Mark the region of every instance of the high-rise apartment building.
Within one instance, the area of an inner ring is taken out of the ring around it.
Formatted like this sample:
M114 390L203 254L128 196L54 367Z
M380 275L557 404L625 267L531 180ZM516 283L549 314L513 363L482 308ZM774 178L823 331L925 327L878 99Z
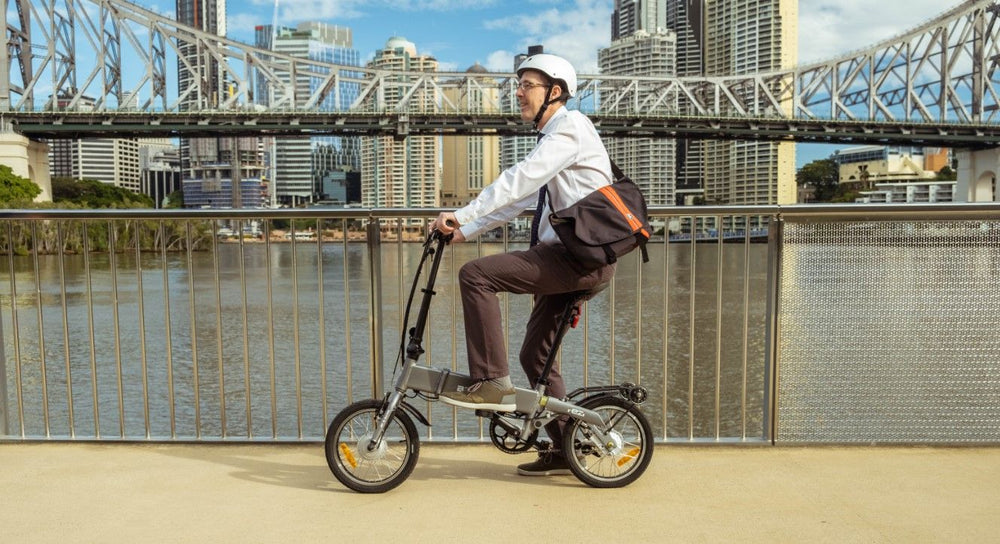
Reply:
M364 139L362 146L362 205L366 207L435 207L439 205L439 191L441 175L439 166L440 138L435 136L409 136L404 139L397 139L391 136L374 136ZM403 79L407 77L403 72L437 71L437 60L427 55L418 55L414 44L401 37L391 37L384 48L376 52L368 67L402 72L397 77ZM408 98L411 104L432 110L438 98L436 89L423 88L411 94ZM388 85L384 98L386 108L395 108L408 90L406 85L396 88Z
M320 198L322 194L322 179L329 174L328 164L317 164L317 150L323 145L323 159L342 158L343 162L336 166L346 171L358 170L360 166L359 144L356 138L326 136L322 137L278 137L273 139L273 165L271 178L272 188L277 203L294 206ZM350 66L360 66L360 54L354 49L351 29L317 22L303 22L295 29L284 27L273 29L270 24L256 27L256 46L291 56L321 62ZM358 83L340 82L337 88L315 107L322 111L331 111L348 107L357 97L360 91ZM295 107L304 107L306 98L315 93L324 82L323 77L315 74L300 74L295 83L296 95L302 102ZM259 102L270 106L270 97L266 88L258 88ZM339 153L330 153L329 146L338 149ZM323 73L323 69L316 69L316 73Z
M442 155L443 163L440 204L442 207L457 208L464 206L500 174L500 137L493 135L448 136L442 140ZM469 96L460 96L464 92L457 88L445 90L446 98L457 104L460 101L474 111L483 112L495 112L499 91L491 85L488 78L481 87L473 85L468 87ZM477 63L466 71L470 75L478 73L485 74L489 71Z
M674 188L676 173L675 140L668 138L606 138L604 142L610 157L643 189L648 205L674 205ZM600 50L598 56L601 72L610 75L654 76L673 77L676 64L676 37L674 33L662 28L654 33L638 30L612 41L609 47ZM677 105L664 104L665 113L670 113ZM642 101L644 97L638 96L637 100ZM656 111L646 111L651 115Z
M137 139L127 138L89 138L85 139L57 139L50 141L50 169L52 177L71 177L75 179L91 179L126 189L136 193L140 192L139 146Z
M704 75L704 47L705 37L704 18L705 0L668 0L665 5L665 26L676 34L676 77ZM676 203L680 205L693 203L694 199L703 197L704 141L679 137L676 141L676 181L675 185ZM688 112L692 110L689 99L682 97L678 106L679 112Z
M256 138L207 137L180 140L180 165L186 207L259 207L266 204L267 186L263 179L264 161ZM198 55L194 45L185 44L180 46L178 57L178 92L181 97L178 108L182 111L196 111L203 108L219 108L226 100L226 84L217 60L206 55ZM177 22L220 36L226 36L225 0L177 0L176 8Z
M88 138L84 139L54 139L49 142L49 160L51 177L68 177L79 180L86 179L95 180L140 193L139 141L134 138ZM75 107L83 111L91 110L95 104L95 99L84 97Z
M707 0L705 6L705 75L714 76L750 74L793 67L797 59L797 0ZM705 196L709 203L744 204L783 204L796 202L795 163L795 143L775 143L712 141L706 143L704 174Z
M666 28L667 6L668 0L615 0L615 7L612 16L612 40L628 37L638 31L642 30L652 34L659 29Z

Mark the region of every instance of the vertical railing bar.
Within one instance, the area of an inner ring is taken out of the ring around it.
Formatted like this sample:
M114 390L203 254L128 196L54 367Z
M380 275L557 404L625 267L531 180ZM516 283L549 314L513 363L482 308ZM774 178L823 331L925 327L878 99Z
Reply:
M778 424L778 385L780 378L780 344L779 339L781 332L779 327L780 297L782 267L783 237L783 219L779 216L772 216L768 231L768 265L767 278L768 286L766 319L766 356L764 380L764 439L774 444L777 440Z
M46 350L44 330L43 295L42 291L38 255L37 221L32 220L30 230L31 234L33 273L35 288L36 312L38 327L40 378L42 393L42 401L44 430L46 438L51 438L51 432L47 377Z
M669 217L665 219L664 247L663 276L664 280L663 297L663 336L664 340L662 361L663 365L662 402L661 411L663 426L663 440L668 439L668 424L669 392L668 384L669 356L669 346L670 342L669 323L670 268L670 250Z
M464 313L460 307L461 301L461 297L458 282L458 276L456 250L452 247L449 254L450 264L452 312L453 319L460 320L458 323L453 322L451 328L452 351L451 356L450 367L454 372L458 367L458 349L457 330L460 325L464 326ZM452 435L453 439L458 439L458 426L457 411L453 409L452 426ZM430 406L430 401L428 401L428 409Z
M91 372L95 433L95 439L101 439L98 381L96 351L92 277L92 269L91 265L88 222L84 221L83 226L83 241L84 263L87 289L88 326Z
M172 343L172 322L169 291L169 274L167 256L168 241L164 227L164 222L160 219L158 226L160 233L160 252L162 275L164 307L165 331L166 338L165 347L167 382L170 426L170 439L176 439L176 404L174 386Z
M635 318L636 336L637 345L636 350L635 379L635 383L641 383L642 367L642 305L643 297L641 296L642 290L642 261L640 252L636 252L634 258L636 265L637 272L636 277L636 288L635 293L640 294L637 297Z
M722 322L723 300L722 292L723 284L724 234L723 216L716 216L717 249L716 292L717 292L716 309L715 377L715 396L714 400L715 420L715 439L719 440L721 436L721 365L722 343Z
M6 346L2 316L0 316L0 438L6 439L10 437L9 427L8 404L9 400L8 393ZM9 259L12 259L13 251L11 247L8 252Z
M109 259L111 283L112 305L114 340L114 347L116 366L116 374L118 390L118 405L120 438L125 439L126 433L124 399L123 364L121 352L121 333L119 309L119 300L117 276L117 239L116 226L114 220L109 219L107 223L108 227Z
M243 233L243 221L238 219L237 223L239 236L238 241L238 246L240 266L239 267L241 296L242 342L244 379L244 389L246 420L246 435L248 439L253 439L252 424L252 392L250 374L249 321L248 297L246 271L245 244Z
M379 219L369 215L367 227L367 241L369 252L369 295L370 299L369 320L371 344L370 349L370 358L372 385L372 397L380 398L383 390L382 375L382 307L381 248L381 232Z
M610 310L609 329L609 336L610 340L609 351L609 378L611 384L615 383L615 368L616 360L615 356L616 350L615 314L616 300L616 281L613 276L608 290L609 294L609 306Z
M690 256L689 285L689 350L688 419L688 440L694 440L694 392L695 370L695 344L696 282L696 266L697 222L696 216L691 216L691 237L689 243Z
M265 239L266 292L267 296L268 331L270 366L269 370L270 386L270 399L272 439L277 439L276 362L276 350L274 334L273 281L271 251L271 222L269 218L265 223L264 235Z
M26 437L23 395L22 366L22 359L20 345L20 331L17 304L17 292L14 259L15 250L14 246L13 221L8 221L7 226L10 243L9 260L9 274L11 286L11 303L13 338L15 361L15 387L17 391L18 403L18 419L21 439Z
M294 217L291 221L291 238L292 288L293 339L294 344L293 348L295 395L296 400L297 434L299 441L303 436L303 420L301 368L300 341L300 321L298 289L297 245L295 220Z
M7 371L6 344L5 340L2 316L0 316L0 437L5 438L9 438L9 427L8 404L9 400L8 391ZM14 254L13 241L8 235L8 250L7 252L9 265L13 271L13 256ZM14 276L12 272L9 276L10 281L14 282ZM9 227L10 221L5 222ZM14 336L16 340L16 333Z
M199 372L199 360L198 355L196 298L195 293L193 259L192 222L186 222L187 259L189 299L190 339L192 354L192 373L194 398L195 432L196 439L201 439L201 422Z
M324 434L328 413L327 391L328 393L327 374L326 338L324 273L323 258L323 224L321 218L316 218L317 246L317 279L318 283L317 290L318 299L319 341L320 375L321 389L321 411L322 415L320 435Z
M583 306L581 310L583 314L583 366L583 387L589 387L589 304L589 300L584 302ZM507 229L504 229L505 235Z
M137 288L138 319L140 347L140 355L144 419L145 429L145 436L147 440L151 438L151 427L148 376L148 371L145 318L144 307L143 271L141 257L141 243L140 236L141 220L136 219L134 229Z
M211 246L213 257L213 276L215 300L217 355L218 380L219 384L220 420L220 435L223 440L227 437L226 401L225 394L225 372L222 330L223 325L222 312L222 304L218 236L219 225L218 220L214 219L209 223L211 230Z
M341 219L341 224L343 231L343 272L345 319L344 318L345 330L345 348L346 352L345 356L346 366L345 372L347 404L353 403L352 385L353 377L352 367L351 316L351 302L350 271L348 255L349 249L348 219Z
M427 338L426 361L430 364L434 361L432 336L434 327L429 327L426 332ZM433 414L430 402L428 400L426 414L430 425L427 426L426 437L428 440L432 440L434 436L433 431ZM428 217L420 218L421 224L418 234L426 232L429 224ZM449 256L453 263L454 256L453 252L452 251ZM452 336L455 334L455 328L451 326ZM402 253L403 248L401 245L399 253ZM401 302L400 307L404 307ZM402 281L402 274L400 274L401 279Z
M510 293L504 292L500 294L502 298L504 310L502 315L503 321L503 330L507 332L503 336L505 353L510 353L510 337L511 333L510 320ZM484 256L483 236L477 236L475 241L476 245L476 260ZM479 418L478 425L479 439L482 440L485 436L483 418ZM457 422L459 411L456 406L452 408L453 414L456 425L455 437L457 437ZM463 312L463 328L464 326L464 310ZM532 305L534 300L532 296Z
M742 359L741 413L741 440L747 440L747 398L748 376L748 365L749 317L750 266L750 218L746 215L745 220L744 248L743 293L743 335L742 342L743 346Z

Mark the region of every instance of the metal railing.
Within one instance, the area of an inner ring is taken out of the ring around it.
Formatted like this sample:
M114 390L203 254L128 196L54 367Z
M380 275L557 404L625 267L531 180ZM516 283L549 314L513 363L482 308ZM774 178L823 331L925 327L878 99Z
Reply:
M403 312L425 227L438 210L323 210L7 211L0 213L0 247L7 279L1 280L0 437L14 440L317 441L338 409L355 400L382 395L393 371L402 331ZM643 406L660 441L745 443L790 442L1000 442L995 356L1000 350L984 330L992 325L992 283L977 280L960 302L941 314L922 310L938 299L928 289L878 289L884 278L912 278L957 261L974 270L976 278L990 278L999 249L996 205L909 206L706 207L652 209L651 222L669 231L694 231L698 236L656 236L649 245L651 263L640 264L638 254L619 263L612 287L588 303L580 328L569 335L559 360L569 387L629 381L646 385L651 397ZM465 350L456 275L462 263L477 256L526 246L524 221L468 244L450 246L438 284L423 361L433 366L465 371ZM427 440L488 440L488 430L469 412L427 401ZM509 354L518 351L531 297L502 296ZM929 339L971 322L961 354L976 353L975 364L956 359L954 342L939 350ZM894 332L871 314L892 296ZM926 373L948 382L949 386L924 397ZM954 266L933 281L964 281ZM921 361L923 374L901 364L900 357ZM860 319L870 319L864 335L851 327ZM895 251L885 263L870 256ZM888 349L878 343L887 338L897 338ZM970 383L966 372L987 377ZM524 380L514 364L514 382Z

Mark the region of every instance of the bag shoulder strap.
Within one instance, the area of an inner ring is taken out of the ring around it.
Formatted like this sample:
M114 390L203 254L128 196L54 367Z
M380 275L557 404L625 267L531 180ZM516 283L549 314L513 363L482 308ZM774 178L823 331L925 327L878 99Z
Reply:
M624 173L611 157L609 156L611 167L614 178L612 183L616 183L624 179L628 179Z

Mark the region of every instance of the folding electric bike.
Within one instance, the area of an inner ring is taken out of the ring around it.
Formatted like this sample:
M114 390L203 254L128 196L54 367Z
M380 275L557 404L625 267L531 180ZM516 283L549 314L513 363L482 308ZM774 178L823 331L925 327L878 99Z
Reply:
M558 417L568 418L561 447L570 470L578 479L593 487L606 488L622 487L639 478L649 465L653 452L653 436L649 422L637 406L648 397L645 388L630 383L576 389L563 400L546 396L546 384L563 337L579 318L581 304L602 290L603 286L594 290L577 292L563 313L554 344L534 389L515 388L515 393L503 400L517 408L507 412L476 410L476 416L488 419L491 441L498 449L511 454L545 450L549 445L538 437L539 430ZM393 389L382 399L366 399L347 406L333 420L326 433L325 452L328 464L335 477L348 488L363 493L379 493L393 489L409 477L419 457L419 438L413 418L429 426L427 418L405 399L418 397L436 401L445 392L462 391L476 382L469 376L419 365L418 360L423 353L422 342L441 258L452 236L433 231L423 244L423 252L410 292L404 319L405 330L421 271L430 257L431 265L414 328L410 328L404 363L397 365Z

